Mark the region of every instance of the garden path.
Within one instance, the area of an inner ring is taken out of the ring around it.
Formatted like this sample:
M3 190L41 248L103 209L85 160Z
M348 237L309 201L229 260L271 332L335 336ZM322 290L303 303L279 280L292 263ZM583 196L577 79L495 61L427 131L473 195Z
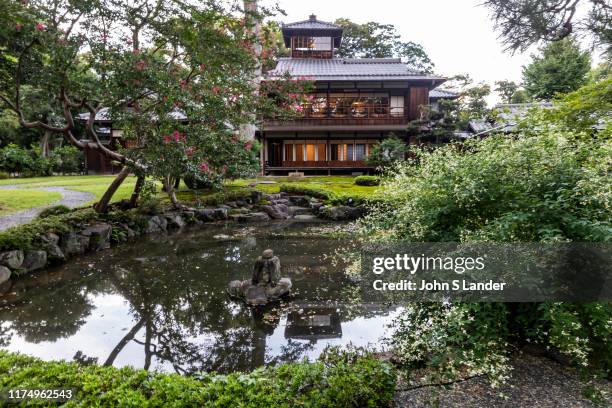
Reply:
M70 190L63 187L41 187L34 190L56 192L61 194L63 198L48 205L20 211L4 216L0 216L0 231L19 225L27 223L34 219L40 212L49 207L61 205L71 208L79 207L94 199L95 195L91 193ZM24 185L2 185L0 189L7 190L22 190L26 188Z

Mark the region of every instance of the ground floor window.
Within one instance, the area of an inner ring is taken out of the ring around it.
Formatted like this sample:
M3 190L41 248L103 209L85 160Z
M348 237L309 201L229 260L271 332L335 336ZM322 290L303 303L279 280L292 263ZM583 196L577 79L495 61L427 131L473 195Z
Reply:
M364 161L370 153L371 149L377 142L361 141L331 141L328 148L327 142L307 141L284 141L284 161L291 162L299 162L304 161L311 162L338 161Z

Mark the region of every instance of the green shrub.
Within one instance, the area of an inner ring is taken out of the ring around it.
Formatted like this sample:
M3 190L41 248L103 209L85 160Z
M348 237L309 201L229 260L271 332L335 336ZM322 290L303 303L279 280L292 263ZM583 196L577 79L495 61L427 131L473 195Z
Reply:
M375 176L359 176L354 179L354 183L355 185L366 186L379 186L381 181L379 177Z
M184 175L183 180L187 187L192 190L196 190L211 189L215 186L214 183L208 181L204 181L197 178L192 175L186 174L188 175Z
M223 375L204 373L192 377L143 371L127 367L122 369L92 365L81 365L71 362L42 361L28 356L0 351L0 388L71 388L75 390L75 397L68 405L78 407L105 407L128 406L151 407L213 407L217 408L252 407L276 407L280 408L311 407L375 408L388 406L392 399L395 387L395 372L389 364L376 360L369 356L349 354L333 351L320 361L312 363L307 362L284 364L277 367L261 368L248 374L238 373Z
M51 207L47 208L40 212L38 216L39 219L48 218L46 217L57 215L65 214L71 212L71 209L66 206L62 205L58 205Z
M4 231L0 232L0 251L4 250L19 249L27 249L32 248L39 236L47 232L53 232L61 234L70 231L72 226L91 222L98 219L98 214L90 208L72 211L66 214L56 215L51 215L45 218L35 220L29 223L17 226Z
M325 200L329 200L333 198L333 194L329 192L319 188L313 187L307 187L299 185L289 184L282 184L280 187L280 191L285 192L289 194L303 195L316 198Z
M84 152L73 146L68 145L54 148L51 152L51 156L53 159L53 169L56 173L67 174L81 173L84 167Z
M612 198L609 173L610 141L597 140L541 126L537 136L522 135L515 137L495 136L462 144L445 146L429 152L417 151L418 161L400 166L384 189L385 201L374 209L362 221L362 232L374 239L387 239L417 242L469 242L480 241L503 242L608 242L612 240L610 213ZM612 369L612 305L608 303L578 304L545 302L517 304L510 303L488 304L467 303L447 305L414 304L399 321L399 326L392 341L400 359L412 364L425 364L449 377L464 369L488 374L503 382L507 369L505 362L509 344L537 344L565 355L579 368L609 377Z
M140 201L139 205L138 205L137 209L140 214L150 215L154 215L158 214L162 212L162 205L161 201L157 198L153 197L149 197Z
M4 179L8 179L10 176L8 172L4 171L0 171L0 180Z
M219 192L199 198L199 203L203 206L220 205L230 201L243 200L251 197L251 191L247 189L239 189L241 190Z

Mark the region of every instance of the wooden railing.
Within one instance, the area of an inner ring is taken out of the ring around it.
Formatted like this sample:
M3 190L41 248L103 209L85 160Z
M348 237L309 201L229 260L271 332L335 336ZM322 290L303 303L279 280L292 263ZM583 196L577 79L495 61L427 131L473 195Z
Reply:
M328 59L332 59L333 55L332 51L320 50L304 50L292 49L291 53L292 58L307 58Z
M368 125L393 124L402 125L408 122L406 109L402 107L397 107L391 108L387 106L365 106L358 109L352 108L348 108L326 109L316 112L306 109L302 115L294 117L288 121L282 122L274 118L266 120L266 124L273 125L292 124L327 125Z

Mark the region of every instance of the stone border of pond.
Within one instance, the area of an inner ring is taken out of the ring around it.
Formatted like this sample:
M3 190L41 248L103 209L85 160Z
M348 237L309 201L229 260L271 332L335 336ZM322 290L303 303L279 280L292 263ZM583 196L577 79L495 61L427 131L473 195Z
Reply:
M265 223L280 220L293 220L301 222L315 222L319 219L338 221L356 220L366 214L365 206L327 206L318 198L284 192L269 194L253 191L250 197L230 202L214 208L189 208L167 211L156 214L140 214L138 210L118 211L107 214L97 214L90 210L78 210L72 213L49 217L16 227L0 233L0 297L11 290L13 278L65 263L70 259L83 254L105 250L112 246L124 244L140 236L181 230L188 225L199 225L215 223Z

